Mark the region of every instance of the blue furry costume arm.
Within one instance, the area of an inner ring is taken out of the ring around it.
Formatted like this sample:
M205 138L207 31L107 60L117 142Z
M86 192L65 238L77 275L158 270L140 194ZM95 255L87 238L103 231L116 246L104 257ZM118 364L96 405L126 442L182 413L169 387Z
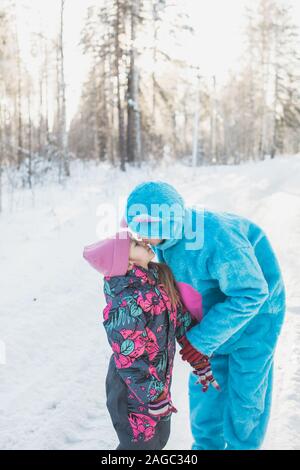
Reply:
M220 289L227 297L224 302L217 303L211 307L203 319L201 323L192 328L187 334L188 339L192 345L203 353L209 356L247 323L257 314L261 306L268 297L268 286L261 269L254 254L252 246L243 248L235 248L225 253L219 253L218 248L212 257L208 262L208 269L211 277L218 280Z

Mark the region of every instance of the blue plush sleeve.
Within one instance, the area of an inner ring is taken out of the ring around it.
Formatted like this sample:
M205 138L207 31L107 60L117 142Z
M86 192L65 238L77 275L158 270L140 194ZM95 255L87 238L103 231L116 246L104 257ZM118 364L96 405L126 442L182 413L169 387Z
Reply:
M268 286L260 266L256 258L253 248L246 246L247 247L233 249L224 253L216 251L211 259L209 259L207 264L208 270L212 278L218 280L220 290L227 296L224 302L218 303L211 307L204 317L201 323L192 328L186 335L191 344L197 349L203 353L209 356L224 343L229 339L258 313L261 306L268 297Z

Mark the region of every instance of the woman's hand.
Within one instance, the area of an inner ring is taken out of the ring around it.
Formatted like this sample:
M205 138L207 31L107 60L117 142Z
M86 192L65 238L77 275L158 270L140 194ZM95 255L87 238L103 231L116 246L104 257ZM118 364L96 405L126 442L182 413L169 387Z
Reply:
M213 376L209 359L209 357L203 354L199 351L194 348L185 336L179 340L183 347L180 352L182 359L188 361L194 369L193 373L198 377L197 383L201 383L203 392L207 391L210 384L216 389L220 391L220 386Z
M193 372L198 378L198 379L195 384L201 383L202 387L202 391L205 392L208 390L210 384L217 390L221 390L219 385L215 378L213 376L210 363L207 359L206 363L203 362L201 365L195 365L193 366L195 370Z

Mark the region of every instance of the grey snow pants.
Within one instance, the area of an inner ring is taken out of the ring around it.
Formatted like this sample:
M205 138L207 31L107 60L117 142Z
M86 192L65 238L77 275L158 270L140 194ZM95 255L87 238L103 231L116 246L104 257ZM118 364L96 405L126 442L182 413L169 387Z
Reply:
M133 434L128 418L128 387L122 379L116 368L113 356L111 357L106 379L106 403L111 419L119 440L119 444L116 450L162 450L165 446L169 438L170 432L170 418L164 418L159 421L155 428L155 434L151 440L145 441L132 442Z

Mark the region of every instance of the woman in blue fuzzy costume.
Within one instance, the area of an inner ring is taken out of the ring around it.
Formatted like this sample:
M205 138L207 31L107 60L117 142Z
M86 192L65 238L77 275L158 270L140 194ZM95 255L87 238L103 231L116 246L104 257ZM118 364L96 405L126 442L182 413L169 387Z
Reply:
M145 241L153 246L159 260L169 265L177 281L192 285L202 296L204 319L187 333L186 344L181 352L183 359L191 363L194 357L201 355L209 359L215 377L221 388L221 392L210 386L203 394L195 382L195 376L191 374L189 382L190 415L193 438L192 450L219 449L259 449L266 432L271 405L274 353L283 322L285 311L285 289L279 265L269 240L261 228L247 219L233 214L186 207L182 197L175 188L165 182L151 181L137 186L128 196L123 225L127 225Z

